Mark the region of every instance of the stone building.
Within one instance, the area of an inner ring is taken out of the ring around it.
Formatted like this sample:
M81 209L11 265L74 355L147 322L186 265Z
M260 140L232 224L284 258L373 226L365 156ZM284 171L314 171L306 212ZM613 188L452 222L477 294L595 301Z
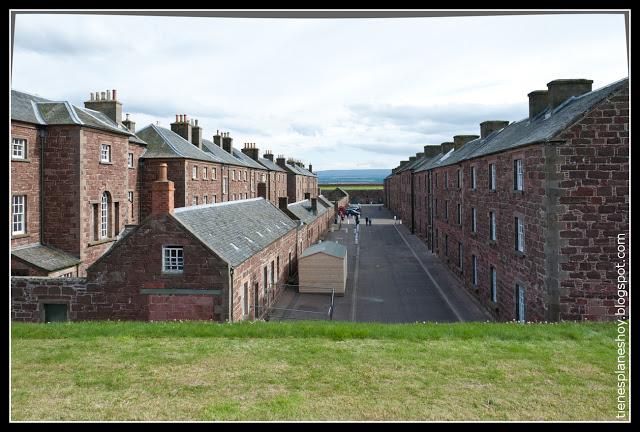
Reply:
M86 267L109 248L126 224L138 224L140 216L136 206L139 199L139 180L138 161L147 144L124 125L121 116L121 106L115 90L92 94L83 109L64 101L53 101L12 89L11 96L11 225L12 275L76 276L84 274Z
M303 164L300 162L292 160L294 159L285 160L284 156L279 156L276 160L277 165L287 172L287 196L290 202L297 202L303 200L307 192L312 197L316 197L319 195L318 190L318 185L317 176L311 172L312 166L309 166L309 170L305 169Z
M419 236L471 293L475 295L497 320L555 321L562 320L602 320L615 318L617 293L617 246L619 235L629 238L629 103L628 78L592 91L590 80L552 80L547 89L529 92L529 117L516 122L490 121L480 123L480 137L459 136L453 143L443 143L438 154L426 148L421 163L404 162L385 179L386 204Z

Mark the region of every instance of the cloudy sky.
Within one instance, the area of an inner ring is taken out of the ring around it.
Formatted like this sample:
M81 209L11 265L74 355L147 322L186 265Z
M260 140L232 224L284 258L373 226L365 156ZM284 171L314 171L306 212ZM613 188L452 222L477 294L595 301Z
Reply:
M83 106L90 92L116 88L125 113L129 113L139 129L155 121L168 128L178 112L197 118L209 140L218 129L230 132L236 146L253 141L263 151L268 149L313 164L314 170L353 168L391 168L429 144L439 144L457 134L478 134L480 121L491 119L515 121L528 116L527 92L546 88L546 83L557 78L586 78L594 80L594 90L628 75L626 38L623 14L536 16L309 20L279 19L97 16L93 15L17 15L16 20L12 69L12 88Z

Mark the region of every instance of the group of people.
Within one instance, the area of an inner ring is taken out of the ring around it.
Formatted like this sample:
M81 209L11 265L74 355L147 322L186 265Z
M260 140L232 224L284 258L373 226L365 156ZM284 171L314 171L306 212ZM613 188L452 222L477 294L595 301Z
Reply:
M365 220L365 225L372 225L372 219L368 217L366 217ZM359 216L356 215L355 217L355 221L356 225L359 225Z

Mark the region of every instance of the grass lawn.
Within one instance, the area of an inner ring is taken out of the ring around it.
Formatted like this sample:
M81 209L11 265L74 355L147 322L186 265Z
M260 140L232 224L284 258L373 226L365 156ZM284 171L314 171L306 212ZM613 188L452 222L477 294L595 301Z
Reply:
M383 185L379 184L379 185L374 184L370 185L351 185L347 184L343 185L339 184L322 184L318 186L320 186L321 190L333 190L337 187L339 187L346 191L351 190L383 190Z
M11 324L11 420L616 420L615 344L616 326L612 323L517 324L513 323L407 324L359 324L335 322L316 322L215 324L198 322L94 322L54 324Z

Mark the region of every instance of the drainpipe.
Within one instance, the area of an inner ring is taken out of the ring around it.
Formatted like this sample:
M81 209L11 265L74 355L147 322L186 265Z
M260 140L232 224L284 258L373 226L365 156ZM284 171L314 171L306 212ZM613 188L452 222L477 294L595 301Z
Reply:
M40 147L39 151L40 155L39 186L40 190L39 205L39 216L40 220L39 225L39 242L43 244L45 221L44 202L45 204L44 195L44 148L45 140L47 136L47 130L43 127L38 128L38 133L40 140Z
M233 322L233 279L234 269L229 264L228 266L228 271L229 291L228 289L229 295L229 323Z

